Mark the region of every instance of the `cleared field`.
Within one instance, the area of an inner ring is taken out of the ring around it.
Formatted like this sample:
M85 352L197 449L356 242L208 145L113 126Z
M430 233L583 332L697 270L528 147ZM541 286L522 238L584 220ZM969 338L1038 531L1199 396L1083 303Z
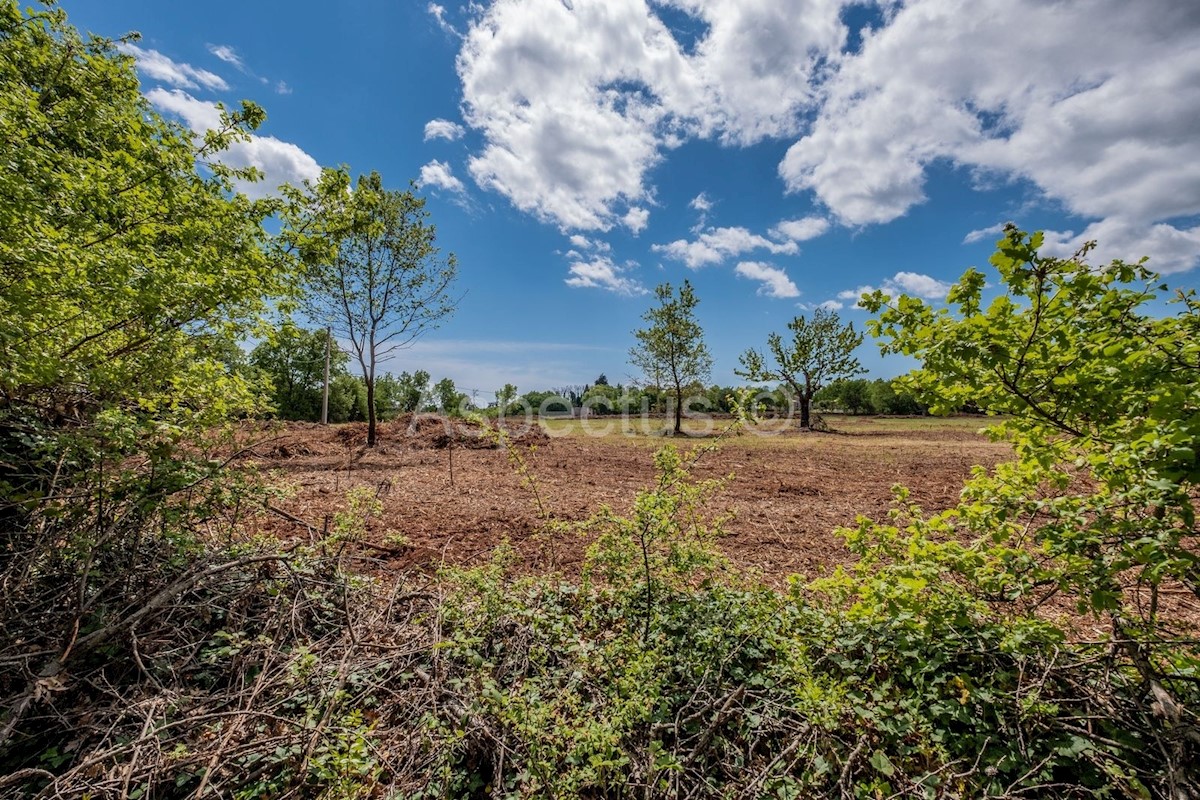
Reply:
M804 433L769 424L722 440L718 450L702 455L692 473L699 478L731 477L710 510L735 514L720 547L737 563L776 583L797 572L812 577L850 559L834 529L853 524L858 514L880 518L887 512L893 484L910 486L914 500L930 510L952 506L972 465L991 465L1007 457L1009 448L979 435L984 419L832 417L833 433ZM335 512L345 509L347 491L356 486L372 486L383 503L383 513L369 523L366 543L352 554L368 569L402 570L435 568L439 563L473 563L485 559L498 542L511 541L529 570L577 569L587 543L585 536L544 536L537 504L503 450L448 445L441 421L427 419L421 432L403 421L382 426L379 447L366 451L362 424L337 426L291 425L253 447L254 458L294 491L276 507L320 532ZM582 522L606 504L620 512L627 511L637 491L654 481L651 453L670 440L683 450L708 442L727 421L715 421L711 429L692 420L688 427L705 438L668 440L661 436L662 420L645 421L648 432L630 436L620 419L554 420L524 438L535 440L533 448L520 448L535 478L542 506L556 519ZM314 536L312 530L277 513L258 520L259 531L286 538Z

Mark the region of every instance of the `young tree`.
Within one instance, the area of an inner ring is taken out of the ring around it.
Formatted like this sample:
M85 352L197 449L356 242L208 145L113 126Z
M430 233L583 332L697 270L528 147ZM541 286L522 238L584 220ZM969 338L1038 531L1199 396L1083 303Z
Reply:
M368 446L376 444L376 374L378 362L436 327L454 310L456 299L450 293L458 269L453 253L443 257L435 245L436 234L423 200L410 191L386 191L377 172L359 178L352 192L346 170L326 170L316 185L306 184L305 190L290 193L287 235L297 248L306 267L304 286L305 305L311 317L329 326L357 360L367 392Z
M686 386L709 379L712 359L703 340L703 332L695 316L695 308L698 302L690 283L685 280L677 298L669 282L658 286L655 291L659 304L646 312L642 317L651 327L633 332L639 343L630 350L630 362L642 371L648 383L670 389L674 395L674 434L679 435L682 431L683 394Z
M773 332L767 339L775 366L769 366L763 355L751 348L739 357L743 368L735 370L736 374L751 381L783 381L792 388L801 410L800 428L811 429L811 404L814 396L826 383L839 378L848 378L864 372L853 352L863 341L863 335L855 332L852 323L843 326L836 312L818 308L809 322L804 316L795 317L788 325L793 334L792 341L786 346L779 334Z

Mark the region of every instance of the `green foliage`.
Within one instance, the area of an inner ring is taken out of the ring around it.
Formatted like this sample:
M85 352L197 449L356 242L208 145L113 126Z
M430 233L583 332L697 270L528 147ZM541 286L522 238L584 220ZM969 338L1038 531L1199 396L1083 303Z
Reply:
M639 343L630 350L630 362L642 372L648 384L669 389L674 393L674 433L680 436L682 429L684 391L691 383L707 380L711 370L712 358L703 340L703 331L695 317L695 309L698 303L690 282L685 280L677 298L670 283L661 284L654 290L659 305L648 310L642 317L650 326L633 332Z
M21 649L0 678L4 707L0 746L19 726L45 681L63 681L75 665L97 659L156 592L166 592L208 554L205 536L230 537L234 511L262 500L253 475L224 470L234 443L223 423L265 408L266 397L233 355L241 338L262 332L266 312L287 306L295 269L261 225L276 205L235 194L233 180L251 178L253 171L232 171L215 161L229 144L246 138L265 116L253 103L222 112L220 127L197 142L185 127L161 118L140 93L132 58L120 54L111 40L81 37L52 4L24 11L6 0L0 4L0 331L0 525L6 538L0 558L0 626Z
M257 407L261 397L243 377L226 370L220 356L255 324L270 295L284 296L293 273L286 262L271 258L261 223L273 210L273 204L230 193L232 172L211 161L228 144L243 138L264 119L261 110L249 102L236 111L222 110L222 123L197 150L187 130L158 116L141 95L131 58L119 54L110 40L81 38L53 6L23 13L15 2L0 3L0 147L6 155L0 178L0 359L5 363L0 388L9 409L15 404L65 416L91 413L107 404L188 418L208 413L210 420Z
M871 328L885 339L884 350L919 357L924 366L898 383L942 413L970 401L1004 416L990 432L1013 443L1017 459L989 473L979 469L965 486L959 507L926 520L914 512L909 530L944 540L928 561L976 593L1028 614L1059 593L1072 600L1078 611L1108 618L1114 634L1113 652L1151 694L1129 710L1125 724L1163 750L1168 784L1179 779L1195 759L1193 747L1163 741L1197 735L1195 682L1200 653L1175 620L1160 614L1160 592L1171 585L1200 596L1200 558L1195 551L1196 440L1200 430L1200 311L1193 292L1177 293L1175 315L1152 316L1145 307L1165 287L1142 266L1117 261L1096 268L1085 261L1092 244L1068 259L1041 255L1042 234L1028 235L1010 225L991 259L1005 291L984 306L985 276L970 269L948 295L951 308L935 310L917 299L874 293L863 300L879 316ZM883 541L895 538L896 530L864 523L858 537ZM1121 742L1115 752L1125 759L1133 745ZM1171 719L1171 729L1161 730L1155 716ZM1099 748L1096 740L1080 733L1086 747Z
M909 796L950 797L1018 796L1097 797L1143 796L1173 780L1170 758L1139 754L1147 739L1128 712L1138 704L1139 682L1105 664L1103 647L1069 644L1057 627L1033 617L1002 617L960 582L965 567L983 562L975 549L944 537L946 520L927 521L902 490L888 525L866 522L846 534L858 564L806 588L798 579L787 593L743 586L729 576L714 548L722 520L704 521L719 483L689 481L685 464L673 447L657 453L657 486L639 494L628 517L606 509L584 529L597 532L579 585L553 578L508 578L515 555L506 549L487 567L448 573L454 591L440 611L442 669L462 707L426 718L426 729L442 746L425 796L458 795L487 786L506 797L619 796L630 786L641 786L646 796Z
M367 400L366 389L361 379L346 373L331 378L329 406L329 422L338 423L352 421L365 421L367 417Z
M436 232L423 201L410 190L403 192L385 190L378 172L360 176L352 190L348 171L326 169L317 184L288 192L285 238L299 252L304 264L304 304L309 316L333 328L339 340L347 343L359 366L367 394L368 446L376 444L376 387L378 362L438 326L453 312L456 302L450 291L458 272L454 254L443 257L436 245Z
M517 408L515 404L519 396L518 387L508 382L504 387L496 392L496 412L501 415L507 415Z
M864 371L852 353L863 341L863 335L855 332L852 323L842 325L836 312L826 309L816 309L810 322L803 316L796 317L787 325L793 334L791 342L785 345L780 335L773 332L767 339L774 366L758 351L749 349L740 356L742 368L734 371L739 376L755 382L770 381L784 381L791 389L801 408L801 427L809 429L811 404L816 393L829 381L851 377Z
M433 397L436 402L438 410L445 415L453 417L462 417L470 405L469 397L465 394L458 391L452 379L447 376L433 385Z
M272 406L280 419L320 421L326 347L326 332L322 330L309 331L286 322L266 337L250 354L249 364L270 380ZM330 349L330 371L331 381L346 374L347 355L335 345Z
M838 379L826 385L813 396L813 406L820 409L842 411L853 414L862 413L896 415L916 415L925 413L926 409L911 392L903 389L897 391L892 382L881 379L870 381L863 379Z
M429 395L429 373L423 370L417 370L413 373L403 372L397 378L398 387L397 394L398 408L400 413L412 413L422 410Z
M1156 318L1143 309L1163 287L1144 267L1118 261L1096 268L1085 261L1090 245L1068 260L1040 254L1041 234L1027 235L1010 226L992 259L1006 291L984 307L984 275L970 269L948 296L953 309L935 310L908 296L892 300L878 292L866 300L880 315L872 329L886 339L884 350L921 357L924 367L900 382L940 411L955 409L969 399L1004 417L992 434L1013 441L1019 460L969 482L959 514L963 528L1016 548L1024 541L1036 542L1046 553L1013 578L1012 594L1022 595L1046 585L1069 590L1083 606L1097 612L1130 613L1128 589L1135 582L1155 589L1167 580L1200 592L1200 561L1188 542L1195 534L1194 489L1199 472L1194 445L1200 435L1200 320L1192 292L1177 294L1177 314ZM1145 621L1153 625L1153 608Z
M522 395L522 399L534 413L570 413L571 405L570 400L553 391L533 391Z

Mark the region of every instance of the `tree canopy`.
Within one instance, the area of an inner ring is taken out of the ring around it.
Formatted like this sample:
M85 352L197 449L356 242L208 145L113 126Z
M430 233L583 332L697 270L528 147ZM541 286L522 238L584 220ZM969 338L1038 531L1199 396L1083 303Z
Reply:
M297 249L305 266L303 303L309 317L331 328L357 361L368 394L368 447L376 442L375 381L379 362L441 324L454 310L456 300L450 292L458 270L454 254L443 256L436 246L436 233L423 199L408 191L385 190L378 172L359 177L352 191L347 170L325 170L318 183L290 192L286 237Z
M222 113L222 125L195 143L190 131L159 116L142 96L131 58L120 54L111 40L81 37L52 5L25 15L14 1L0 5L0 177L0 358L4 363L0 387L9 410L19 403L44 414L87 415L113 403L123 408L212 410L219 413L256 404L256 394L242 378L228 374L217 354L252 326L273 298L287 295L294 273L286 259L275 257L262 223L275 205L233 193L232 177L253 177L252 171L234 172L215 160L223 148L250 133L265 116L252 102Z
M841 378L847 378L864 372L853 352L863 341L863 334L855 332L852 323L842 324L836 312L818 307L810 321L803 316L797 316L788 325L793 339L786 345L778 332L769 335L768 344L773 364L755 349L746 350L739 359L743 367L734 373L751 381L781 381L787 383L795 394L801 410L800 426L808 429L811 425L810 409L813 397L828 382Z
M690 282L685 280L677 296L669 283L660 284L654 292L659 305L649 309L642 317L650 327L633 331L638 343L630 351L630 362L641 371L649 384L670 389L674 396L674 433L678 436L682 432L683 394L687 387L707 380L711 372L712 358L704 342L702 329L694 314L698 301Z

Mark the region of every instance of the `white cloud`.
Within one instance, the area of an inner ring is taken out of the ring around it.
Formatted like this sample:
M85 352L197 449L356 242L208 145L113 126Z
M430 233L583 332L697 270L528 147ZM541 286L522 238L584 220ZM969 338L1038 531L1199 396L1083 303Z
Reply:
M1088 256L1089 263L1100 264L1116 259L1134 262L1146 255L1149 259L1147 267L1165 275L1194 268L1200 259L1200 226L1183 229L1167 224L1146 225L1134 224L1119 218L1109 218L1088 226L1082 233L1046 231L1043 252L1061 257L1073 255L1087 241L1097 241L1097 249Z
M940 300L945 298L951 288L951 284L935 279L927 275L903 271L898 273L886 282L883 288L890 291L898 290L906 294L928 299Z
M876 287L869 285L863 285L851 290L844 290L837 293L837 299L844 301L854 301L856 308L859 299L864 294L872 293L876 291Z
M1172 226L1169 220L1200 214L1200 138L1196 137L1196 110L1200 105L1200 48L1196 47L1200 7L1166 0L1130 4L1119 0L1049 4L1036 0L979 0L966 12L959 0L913 0L894 12L887 25L865 36L860 53L843 59L826 87L827 97L810 130L790 148L779 169L791 191L811 190L843 224L858 225L890 221L924 200L925 170L937 160L966 167L981 175L1026 180L1069 212L1095 221L1091 227L1121 237L1123 245L1155 248L1167 270L1186 268L1196 262L1193 232ZM1005 30L1022 32L1016 36L997 35Z
M944 300L951 288L951 284L920 273L901 271L884 280L879 289L893 296L904 294L930 300ZM838 292L836 296L841 301L854 301L854 308L860 308L858 301L863 294L873 293L877 287L870 285L863 285L854 289Z
M844 303L837 300L828 300L818 304L817 308L833 311L844 309Z
M851 3L840 0L701 0L669 0L666 4L683 9L708 26L708 33L697 45L689 63L703 86L703 109L678 109L696 115L701 135L715 135L725 143L743 145L800 132L804 112L816 102L820 94L818 83L825 61L836 56L847 40L848 32L841 19L842 9Z
M764 249L772 253L794 255L800 250L794 241L775 241L753 233L742 227L723 227L708 230L700 234L696 240L690 241L681 239L667 244L652 244L652 250L663 254L669 258L680 261L690 268L695 269L711 264L719 264L729 258L757 249Z
M980 241L988 237L997 236L1004 231L1005 223L999 223L988 227L974 230L967 233L963 240L963 244L972 244Z
M776 237L798 242L816 238L824 234L830 227L829 221L823 217L810 216L802 218L782 221L771 229L771 234Z
M288 95L292 94L293 90L285 81L279 80L274 87L275 92L280 95Z
M647 209L639 207L631 207L622 218L622 222L634 235L638 234L645 229L648 223L650 213Z
M433 16L438 25L443 31L456 37L461 37L460 33L446 18L446 10L444 6L430 2L427 7L427 12Z
M471 16L457 63L465 122L484 138L467 167L479 185L505 195L514 206L565 230L609 230L652 201L651 170L677 146L698 138L740 147L767 139L796 138L778 168L787 191L810 191L829 211L830 222L856 226L889 222L925 200L926 173L933 163L962 168L978 187L1016 183L1033 187L1039 198L1086 220L1086 225L1154 256L1160 270L1186 269L1196 263L1195 231L1176 222L1200 215L1200 137L1194 136L1200 97L1200 7L1175 0L1060 2L1037 0L979 0L966 11L960 0L881 0L881 25L865 32L856 52L843 52L849 35L841 16L851 0L497 0L469 4ZM442 25L446 11L434 2L428 10ZM687 16L679 31L662 22Z
M233 142L220 156L221 162L232 167L257 167L263 174L263 180L254 183L238 182L238 189L251 197L263 197L273 193L283 183L298 185L305 180L316 181L320 175L320 167L316 161L297 145L269 136L251 135L248 141ZM198 135L220 125L220 111L211 103L197 99L180 89L170 90L156 88L145 94L151 103L163 111L178 116Z
M783 270L765 263L748 261L739 263L735 268L736 274L763 283L757 293L777 298L792 298L800 296L800 291Z
M604 241L596 239L591 239L581 234L574 234L568 238L573 247L577 248L582 251L594 250L598 252L611 252L611 245Z
M195 89L203 88L222 91L230 88L225 80L215 73L173 60L156 50L142 48L126 42L116 45L120 51L135 58L138 70L154 80L180 88Z
M421 167L417 183L421 187L430 186L457 194L465 194L466 188L460 179L453 175L451 167L448 163L436 160L432 160Z
M628 269L617 265L607 255L596 255L590 260L579 259L570 265L569 276L565 281L566 285L582 288L602 288L620 294L629 296L647 294L647 289L638 281L623 274Z
M212 55L225 62L230 64L242 72L246 72L247 68L244 61L232 46L224 45L208 44L207 48Z
M714 203L710 200L705 192L702 192L689 202L689 207L698 212L698 218L696 223L691 229L692 234L698 234L708 227L708 214L714 206Z
M708 32L692 51L687 53L645 0L495 0L473 20L458 58L465 120L484 135L485 145L469 165L478 184L502 193L517 207L565 229L608 229L651 194L646 175L668 150L697 135L739 145L796 132L816 95L810 81L826 58L839 50L847 34L839 16L844 0L809 0L800 14L794 0L713 0L670 0L666 2L696 19Z
M443 138L452 141L459 139L464 135L465 129L460 125L452 121L438 118L427 122L424 129L424 141L429 141L438 138Z

